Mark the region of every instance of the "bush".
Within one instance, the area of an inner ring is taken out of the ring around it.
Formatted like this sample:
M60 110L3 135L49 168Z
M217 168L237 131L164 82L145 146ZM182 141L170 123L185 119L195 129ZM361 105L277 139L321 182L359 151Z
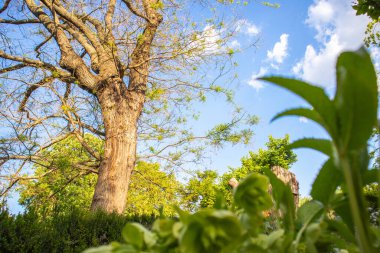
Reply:
M39 216L35 212L31 211L23 214L13 215L6 211L0 212L0 252L8 253L17 252L80 252L89 247L107 244L113 241L122 239L120 233L121 229L129 222L139 222L145 226L150 227L155 217L130 217L114 214L106 214L102 212L93 213L77 210L72 210L71 212L63 214L56 214L47 219Z

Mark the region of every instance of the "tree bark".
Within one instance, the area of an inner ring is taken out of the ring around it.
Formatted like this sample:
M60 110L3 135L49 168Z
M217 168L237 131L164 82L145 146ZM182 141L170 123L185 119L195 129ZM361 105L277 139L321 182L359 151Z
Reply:
M103 83L97 92L97 96L101 107L105 129L105 142L104 153L101 165L99 169L98 179L91 207L92 211L100 209L108 213L116 212L117 213L123 213L125 209L129 182L130 182L130 177L135 165L136 156L137 134L137 122L140 116L144 101L143 94L136 94L128 90L126 86L120 78L110 78Z

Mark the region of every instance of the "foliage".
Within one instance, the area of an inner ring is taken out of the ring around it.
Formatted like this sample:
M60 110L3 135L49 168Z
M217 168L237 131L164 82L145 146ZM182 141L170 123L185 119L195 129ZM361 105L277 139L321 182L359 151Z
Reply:
M81 252L85 249L91 246L99 246L115 240L121 240L123 236L119 235L121 230L127 222L139 222L149 227L153 223L153 218L148 216L144 217L129 217L113 214L107 214L99 212L95 213L84 212L80 210L74 209L69 212L52 215L49 219L41 218L39 214L31 211L15 216L10 214L6 211L0 212L0 252L5 252L9 253L18 252Z
M269 136L269 140L266 144L267 149L260 149L256 152L249 152L248 156L241 159L242 164L241 168L235 169L236 174L230 175L238 179L243 178L248 174L252 172L257 172L262 174L264 168L270 169L274 166L279 166L286 169L289 169L293 163L297 162L296 154L288 147L289 143L289 135L287 135L283 138L274 138L273 136Z
M197 172L197 177L191 179L183 189L181 202L183 207L188 210L193 211L197 210L200 208L208 208L213 207L219 194L223 195L228 204L232 204L232 190L228 183L231 178L235 178L240 181L247 177L251 173L263 173L263 169L266 168L270 169L274 166L280 166L284 168L289 169L294 162L296 162L296 154L288 147L289 143L289 136L287 135L283 138L275 138L271 136L266 144L267 149L260 149L256 152L249 152L249 155L241 159L242 167L234 168L230 168L230 171L218 176L216 172L210 170L202 172Z
M19 202L26 207L35 211L44 216L56 213L64 213L69 212L74 208L84 210L89 209L94 191L97 178L96 172L97 168L93 168L94 173L87 173L83 174L73 165L87 162L91 156L75 137L71 137L50 147L50 149L44 151L43 155L56 162L48 167L41 166L35 166L35 174L33 175L36 179L32 181L29 180L21 181L19 188L20 196ZM174 176L161 171L157 163L148 163L141 161L137 165L131 179L130 190L127 202L126 213L133 216L140 215L159 215L161 207L166 215L172 215L174 211L171 206L177 203L177 198L176 193L180 185ZM85 137L88 144L102 153L102 140L88 133ZM49 173L48 177L40 176L44 174Z
M20 176L36 164L54 165L56 161L46 158L42 153L55 143L63 141L69 136L74 136L91 155L91 164L73 163L78 168L76 173L92 170L94 164L106 168L99 171L132 172L136 157L148 157L151 162L160 162L162 168L172 167L177 168L185 163L198 162L209 153L204 151L211 145L221 146L227 143L247 143L251 138L256 121L233 103L233 95L230 84L234 81L234 51L229 44L238 32L238 20L230 15L225 19L225 9L218 1L181 1L175 4L171 1L144 0L86 1L39 1L35 0L11 1L7 0L0 3L1 40L6 42L0 50L0 76L3 82L0 88L1 114L0 123L2 127L0 134L0 163L7 175L0 179L0 197L6 196L14 185L25 178ZM194 111L192 105L204 102L210 94L218 94L226 98L226 103L231 111L226 120L208 131L194 131L189 123L199 118L198 110ZM120 131L126 140L112 139L132 153L114 152L116 144L105 145L106 151L100 154L82 137L86 133L91 133L110 142L111 131ZM113 192L123 188L130 180L129 175L112 180L106 176L97 178L109 187L95 188L96 196L116 196ZM118 201L111 198L101 203L108 203L113 207L98 206L105 210L124 210L124 204L116 208ZM106 164L117 159L121 164ZM252 46L254 40L248 39L247 46ZM52 24L62 24L59 29ZM227 13L233 13L231 5ZM121 156L111 158L106 155ZM202 14L196 11L202 9Z
M356 2L353 6L353 8L357 11L357 15L360 15L365 14L372 18L374 20L375 20L379 19L380 15L380 2L376 0L357 0L357 4Z
M188 183L183 187L181 194L181 203L183 207L187 210L191 211L195 211L200 208L204 208L211 207L214 205L217 193L217 186L216 181L219 175L214 171L208 170L203 172L198 171L196 177L190 179Z
M373 45L375 46L379 46L380 44L380 33L379 29L380 21L380 2L376 0L357 0L357 2L353 5L353 9L355 9L357 15L365 15L369 16L372 20L368 23L366 31L366 35L365 42L367 46Z
M160 218L155 222L151 231L139 225L124 227L123 234L128 234L123 243L113 243L108 246L86 250L85 253L128 252L234 252L353 252L374 253L379 251L380 229L370 225L367 204L363 192L363 186L378 182L379 169L369 169L367 145L373 128L377 123L378 96L376 75L368 53L362 48L354 52L344 52L339 56L337 64L337 90L334 98L330 99L322 89L297 80L277 77L268 77L263 79L285 88L301 97L313 107L286 111L278 115L294 115L307 117L317 122L329 133L331 140L305 139L294 142L293 147L297 148L302 147L311 148L326 154L329 158L321 169L312 187L311 199L296 211L290 187L277 178L267 167L262 170L266 176L256 173L250 174L234 191L233 205L228 208L219 201L215 204L215 208L204 209L192 214L178 209L179 220ZM273 213L280 213L281 222L279 228L268 234L264 234L262 211L272 206L267 187L267 177L272 187L272 193L274 208Z

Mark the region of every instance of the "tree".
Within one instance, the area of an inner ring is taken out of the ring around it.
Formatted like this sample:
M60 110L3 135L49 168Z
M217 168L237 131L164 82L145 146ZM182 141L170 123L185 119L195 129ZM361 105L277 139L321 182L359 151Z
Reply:
M86 210L90 206L97 178L97 173L91 173L87 170L78 171L78 169L71 166L80 163L85 163L87 159L91 156L75 137L69 137L63 141L53 145L50 150L44 152L43 155L55 161L56 170L50 173L49 177L40 176L45 174L48 170L45 166L41 166L35 165L34 180L21 181L18 190L20 194L20 203L29 209L32 209L41 215L48 216L55 213L68 213L73 209L81 209ZM172 205L178 204L178 199L177 192L180 187L180 184L173 175L168 175L164 172L160 170L159 165L140 161L137 165L131 177L130 191L128 198L125 212L129 215L134 215L138 216L145 215L153 215L158 216L160 213L160 208L163 208L163 213L167 215L173 215ZM86 142L101 153L102 143L103 141L89 134L85 135Z
M215 201L218 188L216 182L218 175L215 171L209 170L203 171L205 172L198 171L197 176L189 180L189 182L185 185L181 194L182 196L181 201L182 206L186 209L190 211L195 211L201 208L205 208L212 207Z
M16 1L6 0L0 10L4 18L0 18L1 51L0 56L2 66L0 73L3 82L0 92L1 109L0 120L4 129L1 139L0 163L2 170L1 197L20 181L31 178L20 176L21 171L30 168L30 163L42 165L48 168L47 175L58 169L52 161L42 155L45 149L74 135L91 156L88 162L74 166L93 171L96 164L99 168L97 182L91 206L91 210L102 209L108 212L124 213L129 185L136 161L137 147L141 158L159 157L176 166L180 157L189 154L196 160L200 154L199 147L188 144L194 140L209 140L213 144L219 145L225 141L246 142L253 135L250 129L231 130L246 118L240 111L236 111L231 123L219 125L204 136L196 137L187 129L178 129L177 124L185 121L183 115L178 116L192 99L204 100L206 92L224 93L231 100L231 94L216 82L230 70L228 62L234 50L228 46L228 40L233 34L235 28L215 18L214 8L208 15L212 17L204 23L191 20L180 4L171 1L151 0L132 1L128 0L93 1L31 0ZM104 152L100 153L83 138L87 132L104 139ZM217 72L214 80L209 79L210 72Z
M374 45L375 46L379 46L380 44L380 33L379 29L380 19L380 2L376 0L358 0L353 4L353 9L355 9L357 15L366 15L370 17L371 19L367 26L365 42L366 46Z
M232 189L228 182L232 178L236 178L239 182L252 173L258 173L263 174L263 169L270 169L274 166L279 166L288 169L297 161L296 154L288 147L289 143L289 135L287 135L283 138L275 138L269 135L269 140L266 144L266 149L260 149L256 152L249 151L249 154L241 159L242 167L234 168L230 168L230 171L218 176L216 172L212 171L198 172L196 178L190 180L188 184L184 188L182 200L185 204L184 207L193 211L200 208L211 207L214 205L217 197L217 192L220 192L224 197L228 203L232 203Z

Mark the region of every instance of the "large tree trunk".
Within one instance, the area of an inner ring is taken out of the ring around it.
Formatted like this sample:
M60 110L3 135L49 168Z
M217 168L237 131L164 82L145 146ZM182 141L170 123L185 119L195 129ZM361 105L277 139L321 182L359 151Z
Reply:
M100 209L109 213L114 212L123 213L126 205L126 201L130 177L135 165L137 138L137 121L140 115L144 101L143 96L130 92L120 78L110 78L97 93L98 100L101 106L106 135L103 159L99 171L98 179L91 207L91 210L95 210Z

